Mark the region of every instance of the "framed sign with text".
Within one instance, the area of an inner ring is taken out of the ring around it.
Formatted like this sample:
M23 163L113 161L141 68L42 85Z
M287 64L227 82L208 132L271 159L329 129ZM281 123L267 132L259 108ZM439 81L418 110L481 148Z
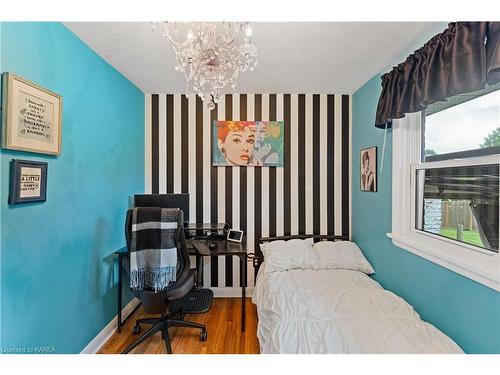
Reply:
M59 155L61 151L62 107L62 97L33 83L23 79L11 73L4 73L3 79L2 122L2 147L10 149L55 155Z
M42 202L46 200L47 174L47 163L45 162L30 161L13 159L11 162L11 170L9 196L8 203L11 205L28 202Z

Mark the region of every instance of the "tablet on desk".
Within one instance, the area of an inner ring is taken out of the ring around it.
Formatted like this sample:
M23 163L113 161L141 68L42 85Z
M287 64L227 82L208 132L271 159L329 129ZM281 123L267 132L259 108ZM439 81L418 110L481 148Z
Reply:
M227 240L230 241L237 242L241 243L242 241L243 235L243 231L239 230L230 229L228 233Z

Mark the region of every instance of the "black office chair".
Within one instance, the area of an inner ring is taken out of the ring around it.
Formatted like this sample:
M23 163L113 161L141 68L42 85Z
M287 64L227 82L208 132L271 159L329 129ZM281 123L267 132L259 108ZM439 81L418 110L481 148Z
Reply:
M133 329L133 334L137 334L141 331L140 324L149 324L153 326L147 331L137 340L122 352L124 354L128 353L136 347L151 337L156 333L161 331L166 347L167 353L172 354L172 349L168 329L171 327L184 327L200 329L200 341L207 341L207 331L205 325L183 320L183 311L174 309L171 305L189 293L195 284L195 270L190 270L190 260L182 228L183 218L183 213L179 209L178 222L180 230L178 230L177 263L177 270L176 281L169 284L167 288L159 292L149 291L150 290L133 291L135 297L141 300L144 310L148 313L161 314L160 317L154 318L138 319ZM130 248L132 213L132 209L128 209L126 217L125 229L127 248Z

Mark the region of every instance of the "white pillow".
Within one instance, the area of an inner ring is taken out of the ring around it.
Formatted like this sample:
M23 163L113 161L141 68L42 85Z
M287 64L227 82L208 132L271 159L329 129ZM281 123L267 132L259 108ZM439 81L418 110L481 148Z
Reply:
M313 248L318 256L318 260L315 269L338 269L355 270L363 272L367 274L373 274L375 272L370 264L364 256L359 248L355 243L348 241L320 241L315 243Z
M312 238L303 240L299 239L294 239L286 241L280 240L264 243L261 247L264 257L264 267L266 273L284 271L292 269L314 269L318 260L316 253L313 248L314 243Z
M300 239L282 240L278 240L267 242L265 242L259 246L263 254L265 259L269 248L272 248L274 250L279 249L283 249L286 247L290 249L295 248L313 247L314 243L313 238L308 238L304 239Z

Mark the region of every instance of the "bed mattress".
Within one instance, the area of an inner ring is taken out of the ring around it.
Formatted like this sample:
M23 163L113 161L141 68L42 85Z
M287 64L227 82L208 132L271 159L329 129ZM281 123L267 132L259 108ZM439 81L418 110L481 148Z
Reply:
M268 273L259 272L252 300L257 305L258 317L258 336L261 353L463 353L461 348L448 337L432 325L421 320L411 305L396 295L382 288L378 283L362 272L347 270L320 270L299 269L287 271Z

